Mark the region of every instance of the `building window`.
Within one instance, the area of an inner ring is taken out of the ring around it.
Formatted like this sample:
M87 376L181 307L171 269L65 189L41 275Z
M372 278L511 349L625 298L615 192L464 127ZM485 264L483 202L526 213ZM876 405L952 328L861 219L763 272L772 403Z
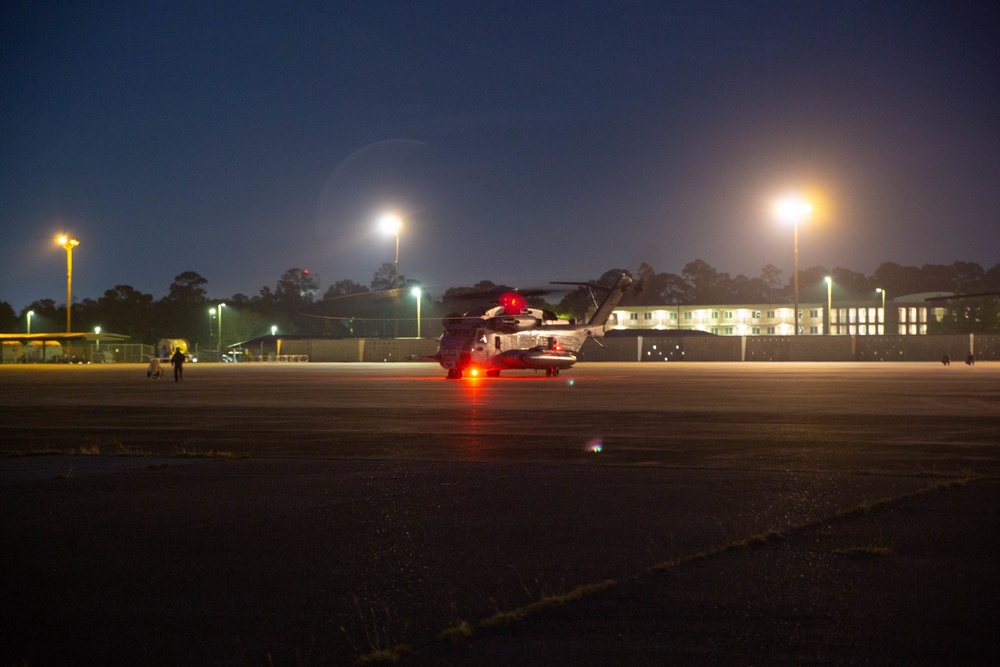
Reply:
M727 335L732 335L733 333L733 327L725 327L724 330L724 334Z
M677 318L677 314L676 312L673 312L669 313L669 319L674 320L678 319Z
M635 312L631 312L629 315L629 319L632 320L636 320L638 319L637 315L639 315Z
M692 313L688 311L684 313L684 319L688 320L692 319Z
M644 320L651 320L652 318L652 313L648 312L645 312L644 315Z
M771 319L775 318L775 311L773 310L768 310L767 313L767 317Z
M819 327L815 326L811 326L810 329L810 333L813 334L820 334Z
M812 309L814 310L810 310L810 317L815 318L820 317L820 311L818 310Z
M754 326L751 330L753 335L759 335L760 333L760 327L758 326Z
M719 315L718 311L712 311L711 314L711 318L717 320L719 319Z

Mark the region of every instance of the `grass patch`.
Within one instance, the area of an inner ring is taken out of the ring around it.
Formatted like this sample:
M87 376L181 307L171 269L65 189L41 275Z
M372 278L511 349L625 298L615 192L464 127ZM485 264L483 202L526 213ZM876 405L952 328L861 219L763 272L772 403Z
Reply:
M439 634L439 639L445 640L456 641L472 637L474 633L474 629L471 624L463 620L457 624L446 629Z
M889 557L893 553L891 549L887 547L869 545L867 546L859 546L842 549L835 549L832 553L840 555L869 558Z
M581 585L566 593L554 595L547 595L527 605L512 610L499 612L481 621L480 626L485 627L497 627L517 622L528 616L548 608L561 605L571 601L578 600L608 590L617 584L617 580L609 579L599 583Z
M395 664L412 653L412 646L391 640L389 628L391 624L391 615L387 606L379 612L373 606L365 612L358 597L354 597L354 601L367 648L362 650L356 645L345 627L340 628L358 655L353 664L360 665Z
M190 449L183 447L176 447L169 456L180 458L223 458L228 459L237 458L233 452L225 451L218 451L210 449L206 450Z

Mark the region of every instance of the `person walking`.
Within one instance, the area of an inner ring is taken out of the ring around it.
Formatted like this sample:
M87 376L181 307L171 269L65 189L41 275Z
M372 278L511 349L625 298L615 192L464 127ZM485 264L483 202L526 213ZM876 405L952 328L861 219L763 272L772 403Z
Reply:
M183 364L185 360L185 356L179 347L176 348L174 353L171 357L171 363L174 369L174 374L175 382L182 380L183 370Z

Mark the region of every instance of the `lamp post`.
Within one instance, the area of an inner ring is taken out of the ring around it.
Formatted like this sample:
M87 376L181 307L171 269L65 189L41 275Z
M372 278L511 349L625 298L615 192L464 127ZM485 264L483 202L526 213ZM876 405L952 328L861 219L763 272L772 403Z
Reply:
M417 338L421 338L421 303L422 291L420 287L414 287L411 291L411 293L416 299L417 327Z
M274 336L275 336L277 331L277 327L276 325L272 325L271 328L271 335Z
M71 333L71 294L72 272L72 251L74 247L78 246L80 242L75 238L69 237L65 235L61 235L56 238L57 244L63 247L67 252L67 301L66 332Z
M794 254L793 261L794 320L794 335L799 335L799 299L798 280L799 276L798 265L798 223L807 216L812 209L811 205L796 197L789 197L779 202L777 206L778 213L781 218L793 224L793 250Z
M224 303L220 303L217 308L218 322L218 338L217 361L222 361L222 316L223 308L227 305Z
M97 325L94 329L95 335L99 336L101 332L101 327ZM99 352L99 350L100 342L99 337L98 337L96 341L96 347Z
M832 277L826 276L824 279L827 284L828 299L827 308L826 334L830 335L832 328L831 321L832 323Z
M393 288L396 289L400 288L399 279L398 264L399 260L399 247L400 231L402 227L402 222L395 214L387 213L380 218L378 224L379 228L384 234L395 234L395 253L393 283ZM398 321L399 295L396 294L394 300L396 312L396 316L394 320L394 337L398 337Z
M887 324L885 308L886 295L886 291L882 288L876 288L876 293L880 293L881 295L882 306L881 310L882 328L882 332L879 332L884 334L885 329L885 325Z
M31 334L31 319L34 314L34 310L30 310L26 312L27 328L27 334Z
M209 346L211 345L211 341L214 336L214 320L216 313L216 308L210 308L208 312L210 317L209 320Z

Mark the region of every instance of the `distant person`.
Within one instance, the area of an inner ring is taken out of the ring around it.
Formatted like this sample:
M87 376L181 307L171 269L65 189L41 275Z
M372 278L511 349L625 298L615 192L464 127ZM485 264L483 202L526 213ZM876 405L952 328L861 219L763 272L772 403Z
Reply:
M970 352L967 357L966 360L966 364L972 366L975 364L975 358L974 354Z
M183 364L185 360L185 356L179 348L176 348L174 353L171 357L171 363L174 369L174 374L175 382L182 380L183 370Z
M946 366L951 364L950 363L950 356L946 353L945 353L942 359L942 364Z

